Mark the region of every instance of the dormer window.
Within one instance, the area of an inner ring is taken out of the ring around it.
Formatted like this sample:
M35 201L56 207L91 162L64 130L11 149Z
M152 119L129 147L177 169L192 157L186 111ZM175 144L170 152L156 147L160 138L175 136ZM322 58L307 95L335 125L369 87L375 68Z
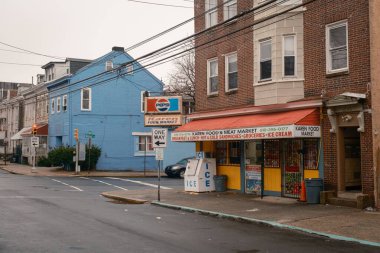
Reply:
M106 61L106 63L105 67L106 71L109 71L113 69L113 62L111 61Z

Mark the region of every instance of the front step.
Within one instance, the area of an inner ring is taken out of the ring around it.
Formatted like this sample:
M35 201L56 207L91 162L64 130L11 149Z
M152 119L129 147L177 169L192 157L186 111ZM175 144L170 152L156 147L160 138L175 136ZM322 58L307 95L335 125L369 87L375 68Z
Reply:
M342 206L351 207L353 208L364 209L373 205L373 202L370 198L368 194L356 194L356 197L354 198L337 197L337 196L336 192L330 191L322 191L320 195L321 204L328 204Z
M328 199L328 203L332 205L343 206L355 208L357 208L357 200L354 199L344 198L333 197Z

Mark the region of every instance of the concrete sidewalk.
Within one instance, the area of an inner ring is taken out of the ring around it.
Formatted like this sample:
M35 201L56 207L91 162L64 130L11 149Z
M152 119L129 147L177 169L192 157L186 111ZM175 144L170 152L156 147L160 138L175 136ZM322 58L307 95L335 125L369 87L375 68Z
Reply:
M358 242L364 244L380 247L380 212L370 211L363 211L352 208L327 205L315 205L297 202L297 200L277 197L265 197L262 199L246 194L242 194L238 192L210 193L191 193L175 190L161 190L161 201L157 202L157 190L145 190L143 191L115 191L103 193L103 196L120 200L124 200L128 203L140 203L149 202L156 205L215 216L247 221L267 224L273 226L309 233L317 234L334 239Z
M35 171L32 171L32 166L12 163L5 165L0 165L0 169L7 171L11 173L16 174L32 176L52 176L50 177L56 176L60 177L64 176L71 177L80 176L103 177L153 177L157 176L157 172L151 171L146 171L146 173L142 172L126 171L83 171L78 174L72 171L66 171L59 167L36 167Z

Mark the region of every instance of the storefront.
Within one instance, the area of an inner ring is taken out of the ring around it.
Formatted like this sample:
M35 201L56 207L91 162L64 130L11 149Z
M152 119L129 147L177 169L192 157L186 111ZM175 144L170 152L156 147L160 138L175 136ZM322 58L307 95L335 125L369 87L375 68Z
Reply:
M322 177L321 168L320 135L321 137L319 108L307 109L261 114L254 114L226 117L210 118L194 120L176 130L172 135L172 141L196 141L197 152L203 152L205 157L216 158L218 175L228 175L227 188L260 195L269 195L299 198L302 178L315 178Z

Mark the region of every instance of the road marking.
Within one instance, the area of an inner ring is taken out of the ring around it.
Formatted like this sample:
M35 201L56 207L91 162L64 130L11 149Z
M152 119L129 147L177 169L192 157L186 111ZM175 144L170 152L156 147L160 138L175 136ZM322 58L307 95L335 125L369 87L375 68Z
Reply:
M104 184L115 187L116 188L118 188L125 191L128 191L128 189L115 185L99 180L94 179L85 177L81 177L79 178L90 180Z
M118 180L129 182L131 182L143 185L149 186L154 188L158 188L158 185L154 184L152 184L140 181L127 179L121 178L110 177L106 177L106 178ZM173 188L162 186L159 187L163 189L167 189L169 190Z
M83 190L79 188L74 186L61 181L54 179L50 179L54 181L70 187L78 191L83 191Z

